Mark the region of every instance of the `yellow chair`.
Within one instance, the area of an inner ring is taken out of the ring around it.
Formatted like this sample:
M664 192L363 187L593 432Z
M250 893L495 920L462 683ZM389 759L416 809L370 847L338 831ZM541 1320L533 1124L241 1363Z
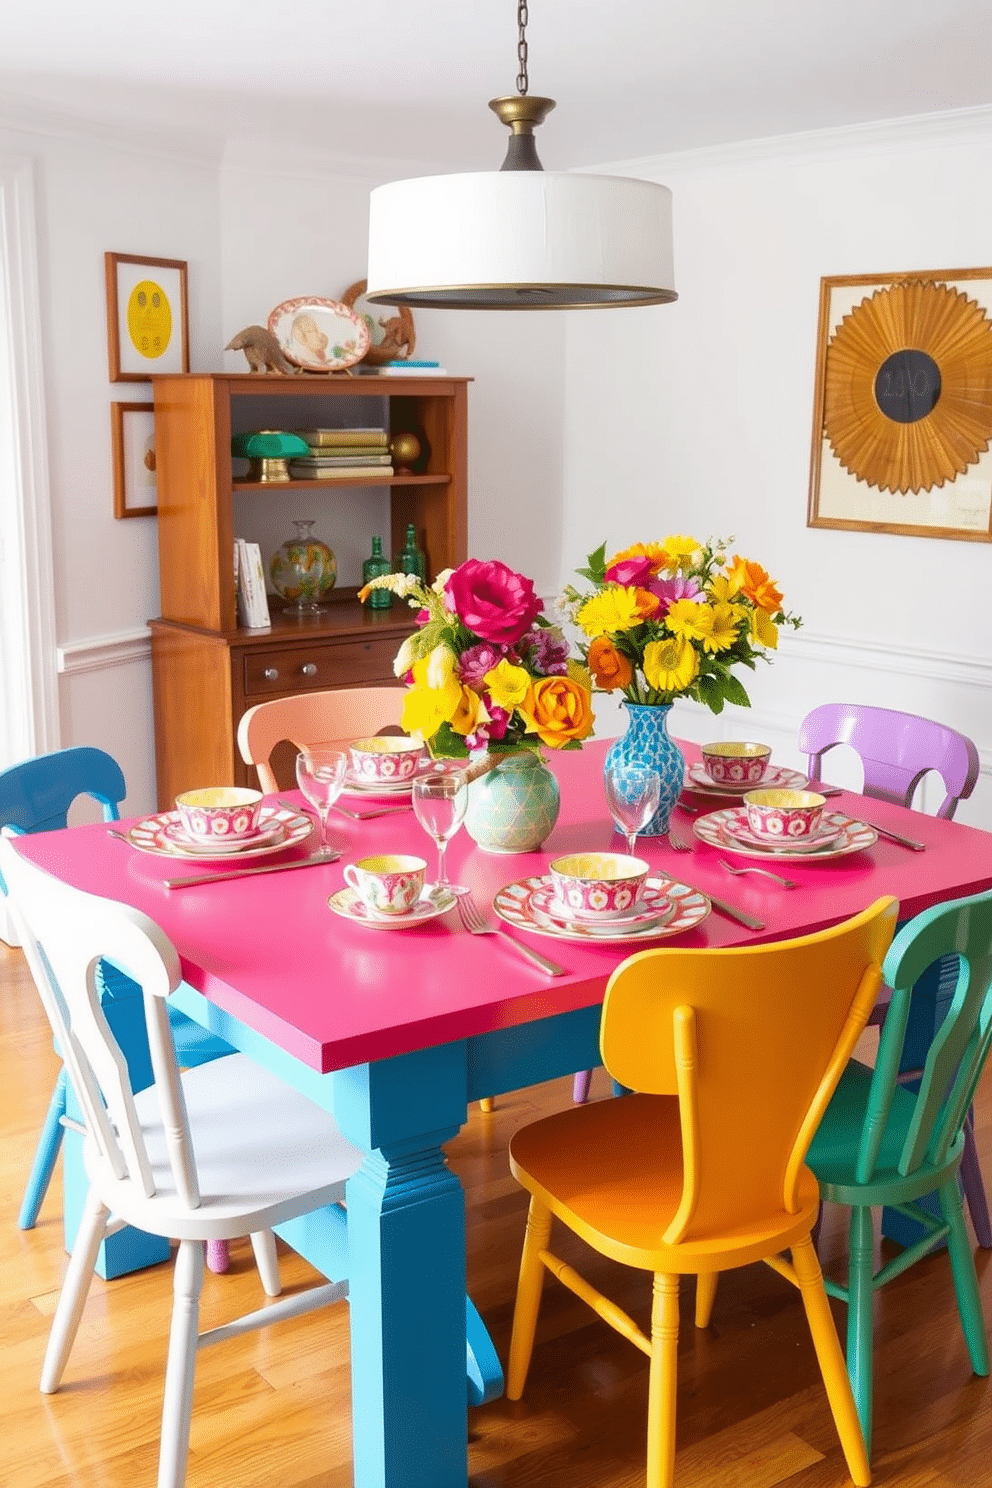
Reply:
M638 1093L565 1111L520 1129L510 1142L510 1169L531 1195L511 1339L506 1395L520 1399L530 1364L545 1268L650 1358L646 1488L669 1488L674 1472L679 1276L697 1274L697 1321L706 1324L718 1273L763 1259L800 1289L827 1394L851 1476L858 1486L870 1483L870 1467L845 1365L810 1234L819 1208L818 1183L804 1161L809 1143L870 1013L881 981L881 967L895 927L898 902L886 897L856 917L819 934L767 945L724 950L653 949L639 953L620 965L608 984L601 1022L601 1059L614 1079ZM548 1249L553 1217L564 1223L595 1250L621 1263L654 1273L651 1336Z

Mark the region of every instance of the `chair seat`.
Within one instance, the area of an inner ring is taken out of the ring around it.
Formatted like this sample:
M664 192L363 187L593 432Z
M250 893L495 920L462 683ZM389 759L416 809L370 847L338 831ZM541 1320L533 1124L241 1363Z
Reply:
M864 1130L874 1070L853 1059L845 1070L810 1147L808 1162L816 1171L823 1199L840 1204L877 1206L909 1202L939 1187L960 1165L964 1144L963 1131L952 1143L946 1160L938 1166L926 1161L908 1177L900 1174L898 1166L917 1107L916 1093L905 1087L896 1085L870 1182L857 1180L857 1151L850 1134Z
M135 1099L157 1192L149 1199L132 1179L117 1179L89 1141L83 1144L88 1175L113 1213L144 1230L179 1240L245 1236L339 1199L342 1183L359 1167L363 1154L341 1134L331 1116L244 1055L234 1054L181 1075L201 1189L200 1207L191 1211L178 1193L168 1161L158 1099L154 1087L138 1094ZM305 1144L298 1139L301 1129L309 1134Z
M816 1181L808 1170L800 1178L800 1210L795 1214L762 1215L753 1226L731 1223L718 1234L699 1241L686 1239L671 1247L662 1238L681 1201L683 1186L682 1138L677 1097L631 1094L618 1099L572 1108L524 1127L510 1139L510 1166L516 1179L594 1248L620 1262L640 1269L676 1274L695 1274L746 1265L790 1246L793 1240L808 1234L819 1200ZM740 1213L739 1193L732 1208Z

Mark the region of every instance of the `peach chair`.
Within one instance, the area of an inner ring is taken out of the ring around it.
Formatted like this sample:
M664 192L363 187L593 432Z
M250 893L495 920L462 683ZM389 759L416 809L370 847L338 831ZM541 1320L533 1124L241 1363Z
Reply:
M649 1358L647 1488L670 1488L674 1473L680 1275L697 1275L696 1324L707 1323L718 1272L762 1260L799 1288L848 1470L857 1485L870 1483L870 1471L862 1431L810 1232L820 1208L817 1181L804 1161L807 1148L873 1006L899 905L885 897L857 916L818 934L767 945L722 950L654 949L634 955L612 973L601 1020L601 1058L613 1078L635 1092L620 1099L573 1107L520 1129L509 1143L511 1172L531 1195L510 1346L506 1396L520 1399L530 1365L545 1269L552 1273ZM651 1336L549 1249L553 1219L559 1220L603 1256L653 1274Z
M260 703L247 710L239 722L237 740L243 761L256 767L261 790L273 794L279 787L269 761L276 747L285 740L301 749L319 743L344 743L381 732L388 728L399 728L406 689L400 686L333 689L293 695Z

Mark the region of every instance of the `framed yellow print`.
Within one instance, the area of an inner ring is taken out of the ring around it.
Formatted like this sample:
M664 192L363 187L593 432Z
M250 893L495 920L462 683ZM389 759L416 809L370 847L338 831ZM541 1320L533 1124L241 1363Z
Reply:
M111 382L146 381L154 373L189 372L187 288L187 264L183 261L133 256L107 252L105 256L108 338L109 377Z
M808 516L808 526L863 530L974 541L992 540L992 267L821 279Z

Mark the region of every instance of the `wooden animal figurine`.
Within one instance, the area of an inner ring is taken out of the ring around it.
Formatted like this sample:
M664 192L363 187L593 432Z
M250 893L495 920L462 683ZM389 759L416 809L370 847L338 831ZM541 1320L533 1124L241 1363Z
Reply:
M267 329L259 325L250 325L235 335L224 350L244 351L251 372L269 372L296 375L301 370L292 364L283 353L275 336Z

